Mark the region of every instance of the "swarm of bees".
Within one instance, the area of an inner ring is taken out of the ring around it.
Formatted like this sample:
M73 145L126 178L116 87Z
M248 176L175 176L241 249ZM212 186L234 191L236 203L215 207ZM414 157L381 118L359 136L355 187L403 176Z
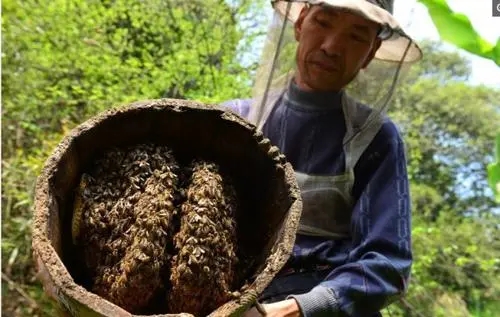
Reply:
M216 164L197 161L193 164L191 179L187 187L186 200L181 206L181 221L180 230L174 237L175 249L177 254L173 257L172 266L171 283L172 287L168 302L170 306L169 312L176 313L186 312L197 316L206 315L213 309L227 301L231 295L231 286L234 276L234 269L237 259L235 251L236 241L236 224L233 216L237 207L236 193L230 183L224 183Z
M235 266L238 260L235 216L238 205L236 192L228 176L222 174L217 164L201 160L195 160L186 168L181 167L169 148L152 144L142 144L125 148L111 150L95 161L94 167L82 175L75 199L72 228L73 242L83 249L83 260L87 274L91 281L91 291L133 313L143 313L162 289L166 290L164 303L169 313L190 313L196 316L205 315L231 298L231 289L235 276Z

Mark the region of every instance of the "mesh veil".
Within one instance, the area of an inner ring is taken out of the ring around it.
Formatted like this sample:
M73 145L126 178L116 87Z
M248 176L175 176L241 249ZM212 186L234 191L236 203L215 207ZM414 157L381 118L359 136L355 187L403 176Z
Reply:
M294 21L298 12L297 7L304 6L306 2L315 4L319 1L275 1L273 14L266 38L253 89L252 105L249 115L249 120L261 129L277 100L286 90L296 71L296 52L298 44L294 34ZM381 47L375 57L367 67L361 70L353 80L344 89L345 94L357 102L367 106L371 110L367 113L353 115L358 118L354 133L343 141L347 143L363 130L369 129L376 133L378 129L369 128L375 122L380 122L380 118L386 114L391 102L391 98L398 84L407 72L415 59L415 52L416 44L396 26L390 29L391 33L390 41L386 41ZM349 9L365 15L374 14L368 10L366 14L355 10L362 1L338 1L330 0L330 2L348 3ZM386 48L392 48L399 44L398 54L392 54ZM355 112L357 107L350 109Z

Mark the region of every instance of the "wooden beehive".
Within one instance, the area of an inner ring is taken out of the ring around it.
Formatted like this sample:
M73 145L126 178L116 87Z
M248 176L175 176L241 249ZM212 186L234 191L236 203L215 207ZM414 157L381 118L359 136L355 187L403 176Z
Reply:
M45 288L52 291L57 300L73 316L136 316L89 291L85 286L79 253L71 238L71 223L75 192L83 171L96 155L112 147L126 146L148 142L167 145L174 150L179 160L188 162L194 158L201 158L218 163L232 177L241 205L236 216L239 256L242 264L239 268L240 277L233 285L234 291L241 294L211 312L209 316L237 316L249 308L286 262L292 250L302 205L299 191L292 168L276 147L250 124L235 114L217 106L182 100L164 99L136 103L105 112L89 120L73 130L57 147L46 163L37 181L33 227L33 255ZM188 314L170 314L157 308L148 314L158 316L192 316Z

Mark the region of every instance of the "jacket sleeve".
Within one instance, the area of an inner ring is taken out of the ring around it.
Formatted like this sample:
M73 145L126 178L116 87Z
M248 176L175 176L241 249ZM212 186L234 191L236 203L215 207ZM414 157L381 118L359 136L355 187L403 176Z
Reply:
M227 108L244 118L247 119L249 114L250 106L251 101L248 99L235 99L233 100L227 101L220 104L220 106Z
M391 141L386 143L386 147L379 152L381 156L378 165L367 179L358 200L355 204L351 222L353 246L348 255L348 260L345 264L334 269L323 282L305 294L288 296L297 300L303 317L330 316L371 316L390 304L405 293L407 289L412 261L411 240L411 221L409 187L403 141L399 135Z

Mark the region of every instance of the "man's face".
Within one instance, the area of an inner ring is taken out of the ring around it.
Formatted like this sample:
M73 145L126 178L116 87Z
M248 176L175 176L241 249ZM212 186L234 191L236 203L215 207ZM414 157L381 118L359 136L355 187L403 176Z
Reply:
M352 13L338 9L316 5L302 11L295 25L295 37L298 42L297 57L298 72L296 78L297 83L301 88L312 91L327 91L340 90L350 82L362 68L366 67L373 58L381 43L377 36L379 26L375 23Z

